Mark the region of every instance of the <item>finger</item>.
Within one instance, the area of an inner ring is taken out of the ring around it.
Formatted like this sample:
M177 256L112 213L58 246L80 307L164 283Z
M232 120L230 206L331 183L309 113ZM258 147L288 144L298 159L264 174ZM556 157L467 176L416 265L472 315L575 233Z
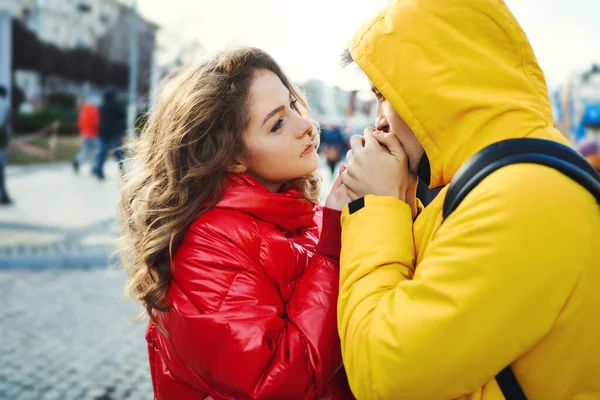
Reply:
M378 131L373 134L373 139L377 141L381 145L386 147L390 153L396 157L396 159L400 160L406 158L406 154L396 135L390 132L384 132Z
M331 189L330 192L333 192L339 188L343 183L342 177L342 173L339 173L337 177L333 184Z
M346 165L343 164L342 163L338 172L338 175L341 175L346 169L347 168Z
M380 148L379 142L375 139L374 135L376 131L371 131L365 130L364 134L365 142L365 147L373 147Z
M349 150L346 154L346 160L348 164L351 164L354 160L354 154L353 150Z
M347 186L346 189L351 200L353 201L361 197L363 196L360 196L349 188Z
M365 136L367 132L372 133L376 130L374 127L368 126L370 127L365 128L363 133Z
M354 200L359 197L356 193L357 193L357 189L356 185L358 184L358 180L346 173L345 173L341 175L343 183L350 197Z
M353 135L350 139L350 143L352 151L353 150L361 149L364 147L365 141L364 137L359 135Z
M418 175L410 172L409 175L409 183L410 181L409 187L411 187L416 188L418 184Z
M357 167L353 164L347 166L345 172L344 170L343 175L351 176L353 177L357 177L356 168Z
M347 170L342 173L341 176L343 184L347 186L352 183L354 179L352 175L350 173L348 168Z
M357 194L359 191L360 185L360 181L355 177L351 175L344 173L342 176L343 185L344 185L349 194L354 194L355 198L358 197Z

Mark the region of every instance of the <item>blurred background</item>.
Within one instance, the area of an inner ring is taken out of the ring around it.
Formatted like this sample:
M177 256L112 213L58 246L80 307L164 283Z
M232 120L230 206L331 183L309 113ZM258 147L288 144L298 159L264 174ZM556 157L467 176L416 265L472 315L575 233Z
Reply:
M119 150L136 134L153 102L157 83L177 66L206 59L225 47L244 45L260 47L273 55L293 80L305 90L315 117L322 125L321 167L324 199L347 150L349 137L374 124L375 103L365 78L353 67L340 69L339 56L352 34L368 17L381 9L388 0L307 0L301 1L245 0L0 0L0 125L6 133L0 140L0 281L0 399L152 399L144 336L145 321L132 321L141 309L124 295L125 274L119 267L114 247L119 230L115 208L119 197L120 164L127 151ZM600 119L600 2L593 0L566 1L506 0L529 37L547 79L556 125L592 161L597 154ZM109 104L123 122L112 121L121 133L99 144L97 127L102 105ZM420 195L426 203L436 194L420 187Z

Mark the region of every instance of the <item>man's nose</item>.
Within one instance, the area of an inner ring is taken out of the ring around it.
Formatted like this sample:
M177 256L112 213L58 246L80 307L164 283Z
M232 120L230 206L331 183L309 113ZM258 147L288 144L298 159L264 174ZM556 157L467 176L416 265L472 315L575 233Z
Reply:
M388 123L385 117L384 118L383 116L376 119L376 128L377 130L385 132L386 131L388 127Z

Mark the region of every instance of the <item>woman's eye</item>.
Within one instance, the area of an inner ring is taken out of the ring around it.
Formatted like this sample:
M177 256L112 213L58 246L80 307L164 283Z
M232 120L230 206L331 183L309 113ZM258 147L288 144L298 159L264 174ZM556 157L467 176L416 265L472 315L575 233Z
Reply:
M281 126L282 126L283 120L282 118L279 118L274 125L271 130L271 133L275 133L280 130Z

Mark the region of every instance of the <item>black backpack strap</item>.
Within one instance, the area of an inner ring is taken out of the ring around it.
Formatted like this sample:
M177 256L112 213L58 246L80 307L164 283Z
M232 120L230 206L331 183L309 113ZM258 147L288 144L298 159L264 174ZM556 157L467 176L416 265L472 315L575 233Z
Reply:
M506 400L527 400L527 399L519 383L518 382L510 365L509 365L496 375L495 379L501 390Z
M574 150L567 146L548 140L524 138L520 139L512 139L496 143L482 150L466 162L457 172L453 178L444 201L443 214L444 220L454 211L470 191L486 177L493 172L505 166L520 163L531 163L544 165L556 169L583 186L594 195L598 203L600 203L600 175L588 161Z
M455 210L472 189L491 173L505 166L520 163L531 163L544 165L556 169L586 188L595 198L600 205L600 175L588 161L574 150L567 146L548 140L523 138L521 139L512 139L496 143L484 149L471 158L458 170L451 183L445 198L443 208L443 216L444 220ZM516 378L510 364L496 376L496 380L506 400L526 400L526 397Z

